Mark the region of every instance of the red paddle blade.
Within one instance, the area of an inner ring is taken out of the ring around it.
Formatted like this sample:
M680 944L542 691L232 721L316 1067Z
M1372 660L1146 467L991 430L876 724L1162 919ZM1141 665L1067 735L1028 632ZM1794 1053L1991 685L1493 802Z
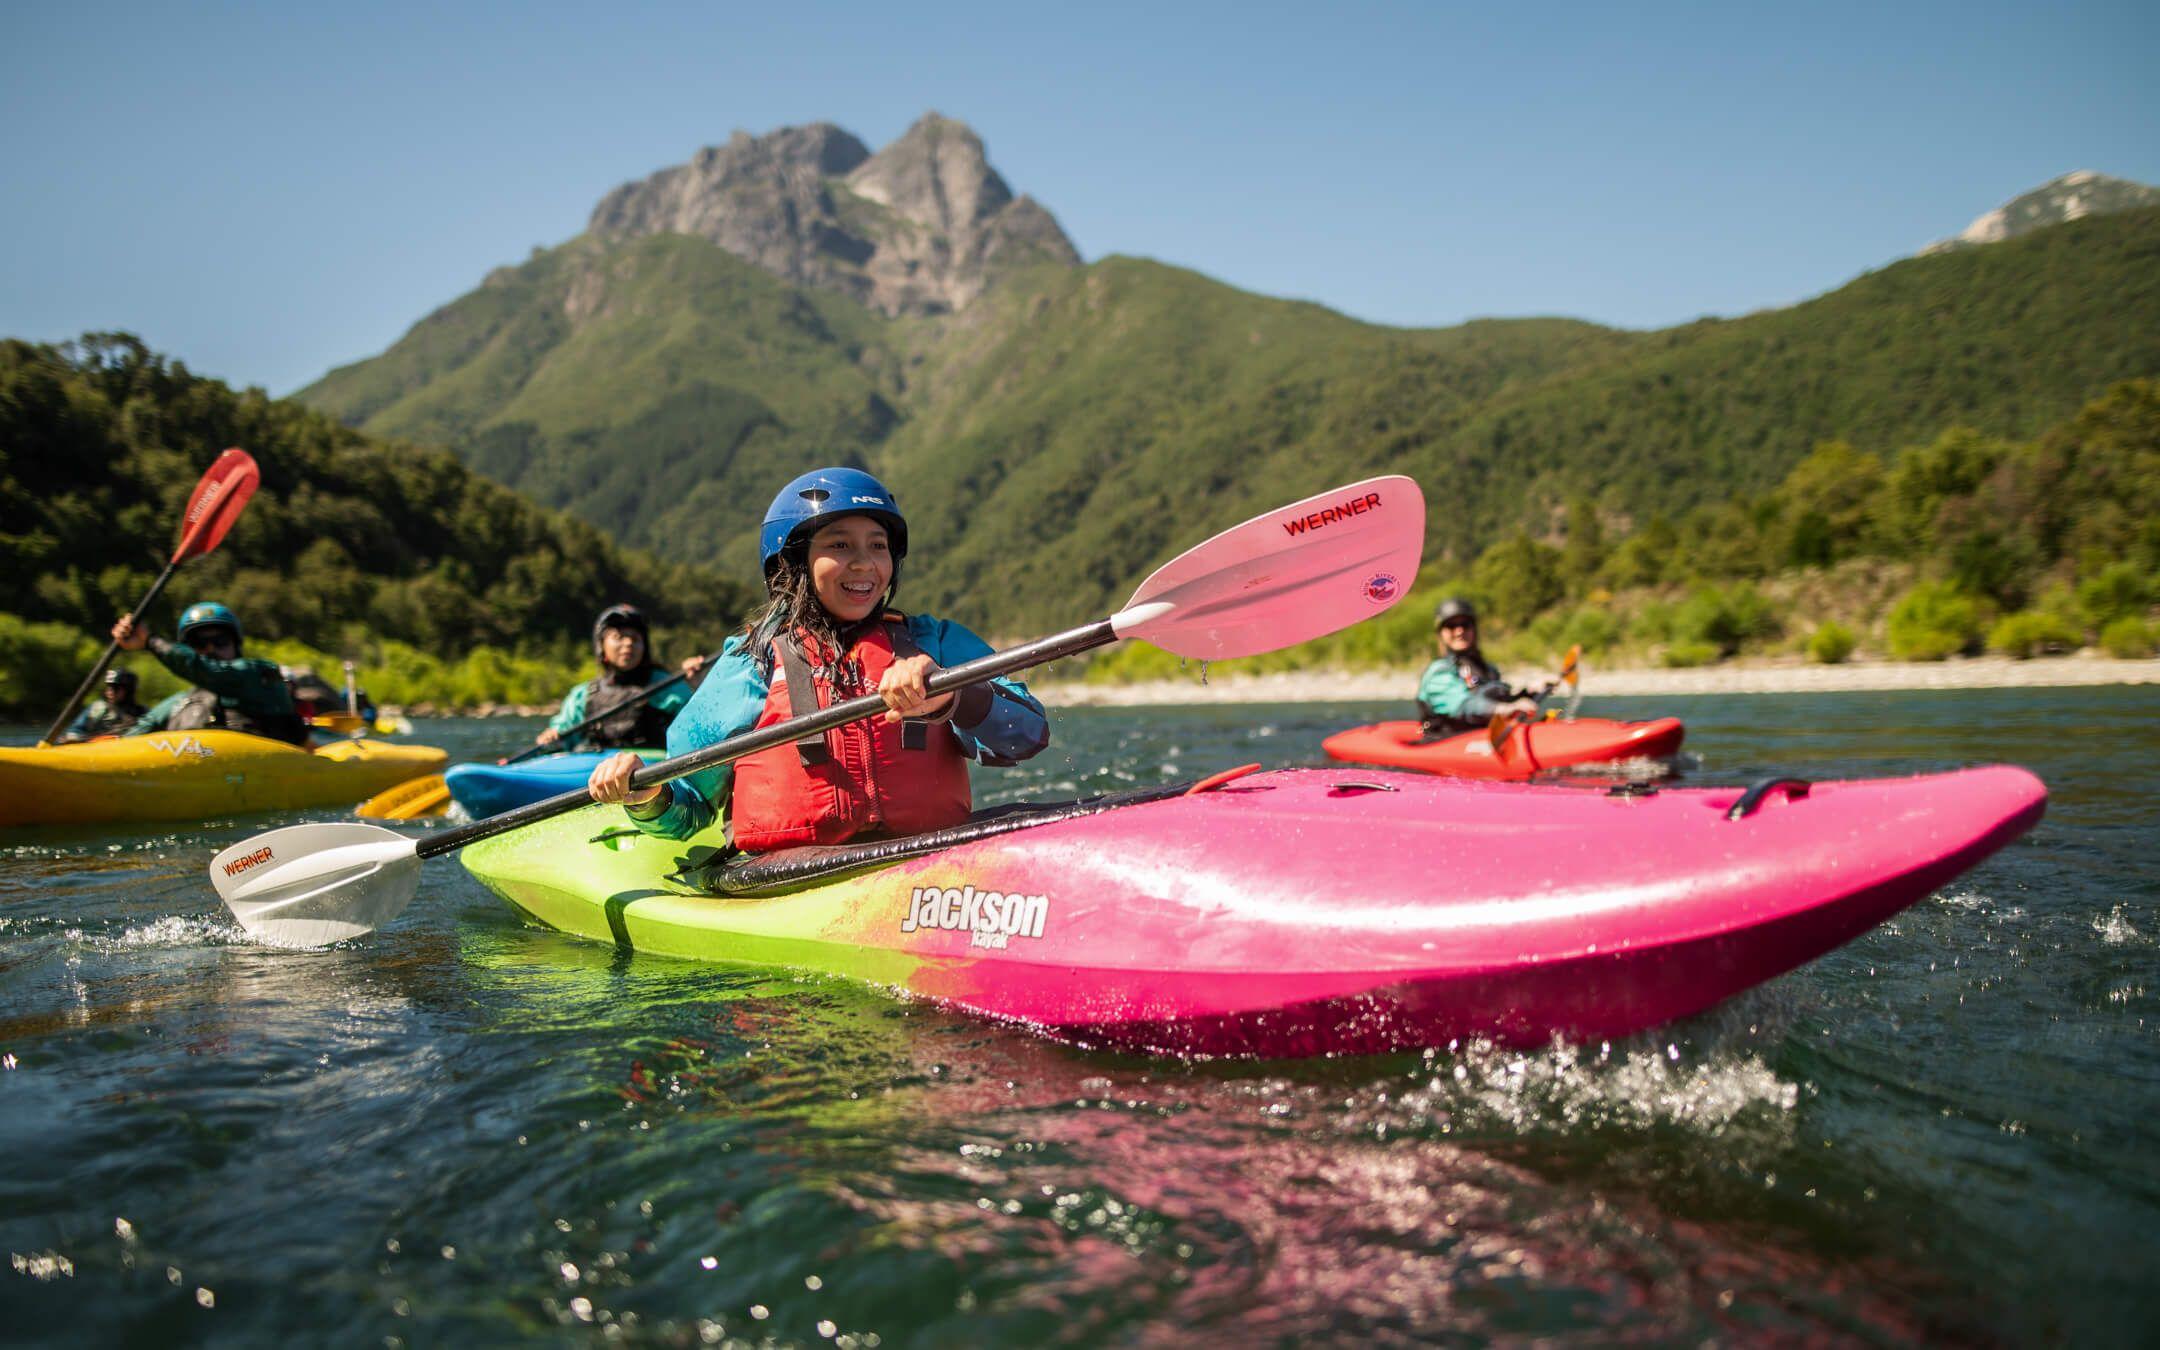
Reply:
M260 483L260 472L255 460L244 450L232 448L222 452L202 477L190 498L183 518L178 545L172 559L174 564L212 552L223 539Z

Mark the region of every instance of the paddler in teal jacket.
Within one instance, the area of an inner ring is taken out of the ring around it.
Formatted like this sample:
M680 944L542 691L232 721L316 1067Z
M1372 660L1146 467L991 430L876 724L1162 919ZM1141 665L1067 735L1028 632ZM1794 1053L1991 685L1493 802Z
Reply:
M1427 736L1452 736L1487 726L1496 713L1535 715L1539 707L1537 694L1507 686L1498 667L1489 662L1480 651L1477 614L1468 600L1453 598L1443 601L1434 611L1439 655L1421 675L1417 696L1421 723ZM1556 681L1548 681L1544 687L1548 691Z
M690 690L680 682L571 737L572 730L585 721L631 701L649 687L673 678L652 662L648 619L638 607L619 603L604 610L595 621L591 636L600 674L568 691L557 713L536 738L539 745L575 750L577 741L596 749L630 749L660 747L676 714L690 698ZM684 665L684 673L694 677L704 658L694 658Z
M296 711L287 682L277 663L242 655L243 631L236 615L222 603L204 602L189 606L180 617L176 641L169 642L137 628L125 616L113 625L112 636L124 651L148 650L172 673L195 687L167 698L144 714L127 732L131 737L161 731L220 729L246 732L302 746L308 744L308 729Z
M104 678L104 696L91 702L58 739L59 744L77 743L106 736L124 735L148 711L136 701L138 678L134 671L118 667L106 670Z
M961 823L971 810L966 764L1011 765L1039 753L1050 739L1046 713L1022 683L1006 678L931 698L925 684L934 671L990 654L991 646L959 624L891 609L900 560L907 554L907 525L891 495L877 479L859 470L835 467L804 475L784 487L765 514L760 543L769 599L723 652L668 733L667 754L679 756L818 706L873 692L886 701L886 715L637 793L628 788L639 759L621 754L598 766L588 784L596 801L623 803L638 830L670 839L689 839L728 810L731 839L745 851L914 833Z

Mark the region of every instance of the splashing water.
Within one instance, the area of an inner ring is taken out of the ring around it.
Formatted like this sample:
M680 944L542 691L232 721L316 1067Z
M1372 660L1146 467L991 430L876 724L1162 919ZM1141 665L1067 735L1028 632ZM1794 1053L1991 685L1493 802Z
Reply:
M2106 917L2092 920L2092 927L2104 943L2111 945L2122 945L2140 940L2141 934L2129 921L2125 914L2125 907L2118 903Z

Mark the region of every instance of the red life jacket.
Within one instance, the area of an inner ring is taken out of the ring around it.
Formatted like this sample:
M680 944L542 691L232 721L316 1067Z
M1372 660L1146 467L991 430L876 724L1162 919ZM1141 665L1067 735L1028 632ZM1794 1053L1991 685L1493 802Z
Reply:
M799 845L840 843L861 834L906 835L952 826L967 818L972 806L967 761L950 727L917 720L889 723L879 716L839 727L805 741L757 752L736 762L729 818L732 840L744 852L762 852ZM755 726L759 729L836 703L830 648L814 641L807 650L793 633L775 640L776 658L766 704ZM846 656L860 670L849 698L873 691L895 659L920 652L896 616L889 614L854 642Z

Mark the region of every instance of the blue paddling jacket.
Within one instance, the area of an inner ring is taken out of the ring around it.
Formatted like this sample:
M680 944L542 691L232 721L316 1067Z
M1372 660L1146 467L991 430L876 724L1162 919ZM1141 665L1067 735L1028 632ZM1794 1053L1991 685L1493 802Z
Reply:
M668 730L666 748L671 759L709 746L753 728L766 708L770 692L769 678L738 636L728 638L720 656ZM977 761L1012 763L1030 758L1049 743L1047 713L1022 682L1000 677L990 682L987 709L972 725L956 719L949 725L964 755ZM710 827L725 809L733 787L733 767L724 765L663 784L660 798L625 810L640 831L665 838L687 839ZM921 615L906 616L906 634L943 669L991 654L991 646L964 626Z

